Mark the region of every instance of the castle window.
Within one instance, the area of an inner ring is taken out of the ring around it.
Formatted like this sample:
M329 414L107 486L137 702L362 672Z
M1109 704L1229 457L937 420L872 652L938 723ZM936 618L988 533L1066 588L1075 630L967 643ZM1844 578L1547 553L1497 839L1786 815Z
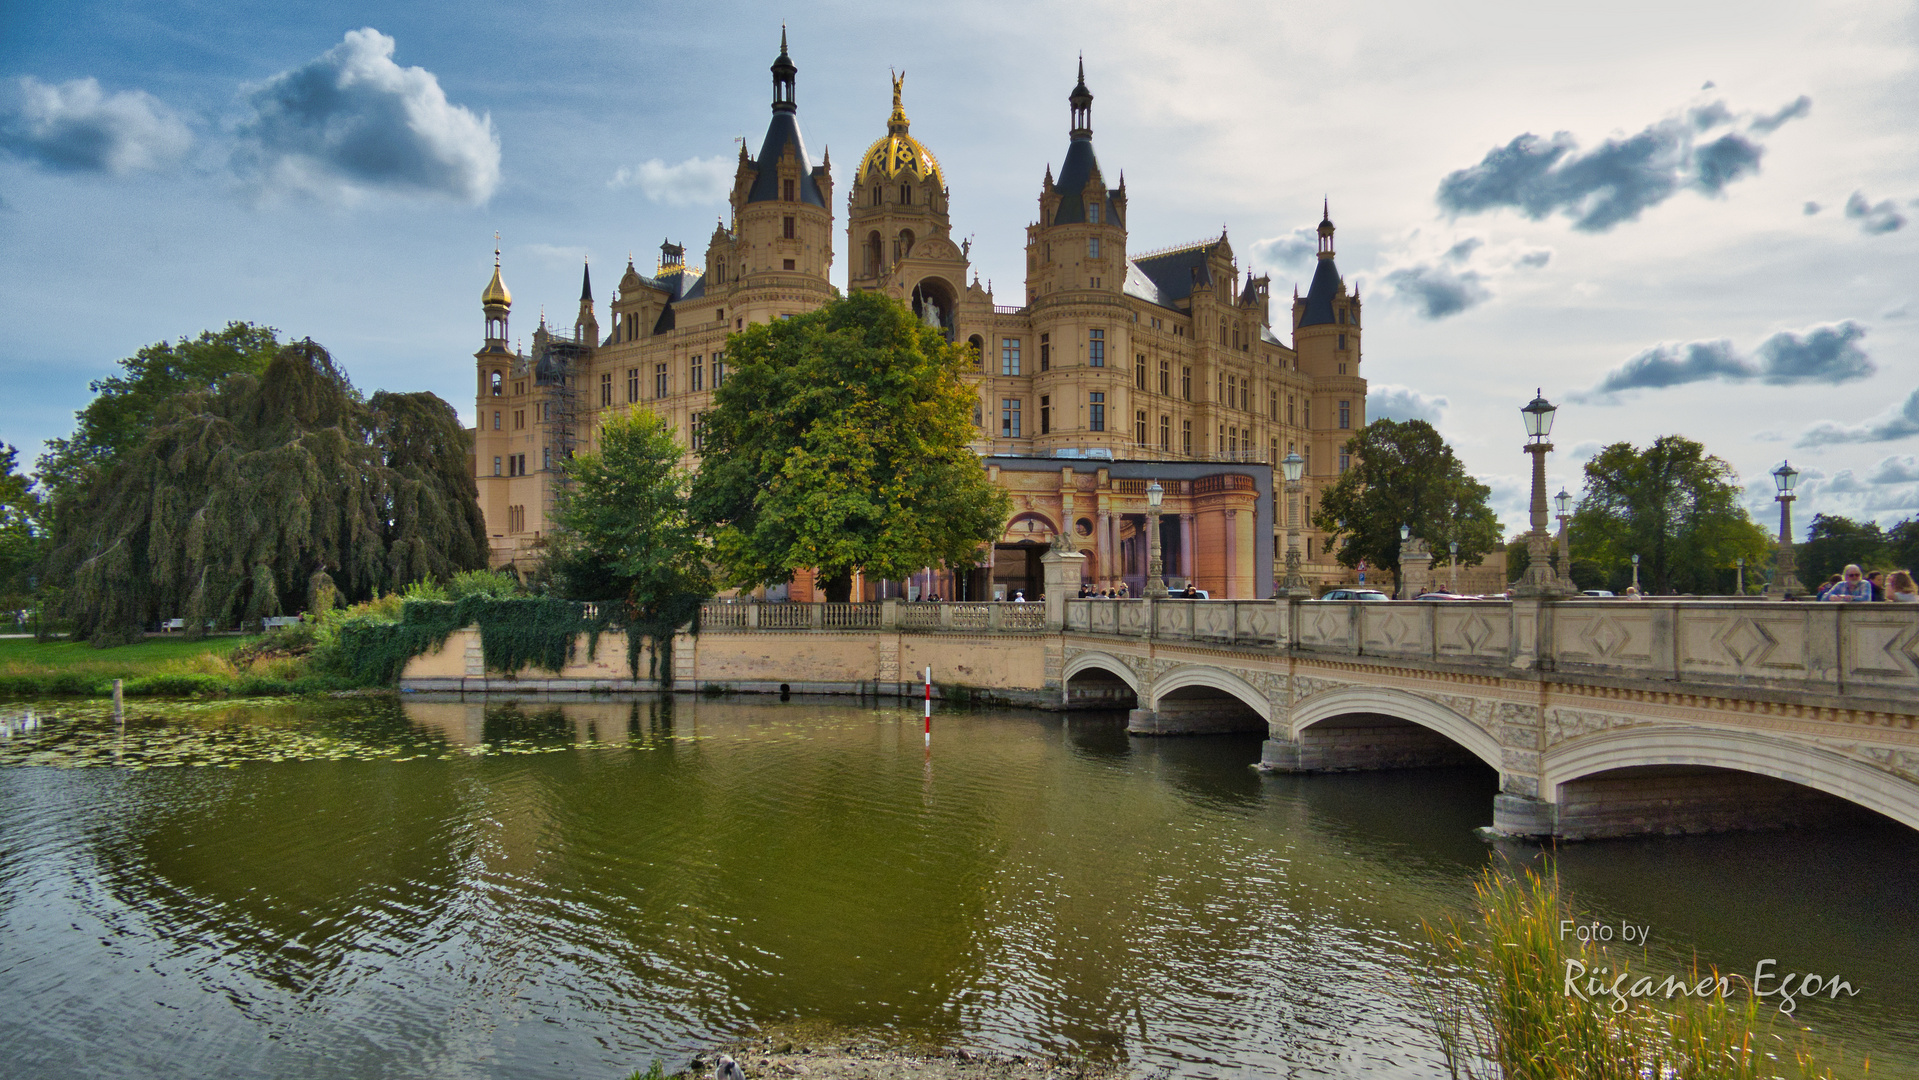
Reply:
M876 185L872 191L872 196L871 205L878 206L882 205L883 199L883 190L880 186Z
M1039 371L1044 372L1050 370L1050 335L1046 333L1041 333L1040 340Z
M704 389L704 368L702 356L696 355L691 358L689 366L689 390L694 391L700 391Z
M1002 399L1002 427L1001 436L1007 438L1021 438L1020 414L1021 408L1021 399Z
M796 235L796 218L791 215L783 216L782 223L783 239L795 239Z
M1286 402L1286 422L1289 426L1294 423L1295 413L1295 400L1292 395L1288 395Z
M499 456L494 456L493 461L493 476L497 477L502 476L502 458Z
M1159 419L1159 448L1163 451L1170 451L1170 419L1168 415L1162 414Z
M1181 394L1182 399L1190 402L1192 398L1192 368L1188 366L1182 366L1182 372L1180 380Z
M982 406L980 402L976 400L973 407L973 423L976 428L983 428L982 410Z
M1050 434L1051 428L1051 417L1050 396L1041 396L1040 401L1040 435Z
M1344 351L1347 347L1347 337L1344 333L1338 335L1338 341L1337 348Z
M1170 365L1168 360L1163 359L1159 362L1158 383L1158 392L1162 395L1170 395Z
M1342 448L1339 455L1339 471L1342 475L1349 470L1351 460L1349 452Z
M626 399L628 403L638 402L640 395L640 370L636 367L628 369L626 374L627 388Z
M1136 354L1135 379L1136 388L1143 391L1147 389L1147 372L1146 357L1142 354Z
M1342 399L1338 404L1338 412L1339 418L1338 425L1339 429L1351 429L1351 401Z
M664 363L655 364L654 398L666 398L668 391L668 384L669 378L668 365Z
M719 309L716 309L716 313L715 317L718 322L724 322L724 313L723 308ZM722 265L722 274L723 272L723 263ZM721 280L724 280L722 276Z
M1188 456L1192 455L1192 420L1182 420L1181 424L1182 444L1182 453Z
M1100 205L1096 202L1087 205L1087 219L1090 224L1096 225L1100 223L1101 209ZM1098 254L1095 250L1094 255Z
M493 413L493 430L500 430L502 425L502 417L500 411L496 410Z
M1002 369L1001 374L1007 376L1017 376L1021 374L1020 338L1002 338Z
M1249 406L1250 378L1241 383L1239 394L1239 408L1243 411L1250 411Z
M696 412L689 417L689 444L691 449L696 452L703 450L704 436L704 413Z
M790 202L795 201L796 193L796 180L789 178L783 180L783 200Z
M513 429L518 430L525 429L525 409L514 410L514 420Z
M1308 429L1312 429L1311 416L1311 401L1309 399L1302 402L1302 421L1301 426Z
M1093 259L1099 258L1100 252L1100 242L1098 237L1093 237L1088 239L1088 258Z
M1088 430L1098 432L1105 430L1105 407L1104 400L1105 396L1103 392L1090 392L1089 397L1089 419Z
M1225 398L1225 402L1228 408L1233 406L1235 399L1239 396L1237 376L1229 375L1227 378L1227 393Z
M1135 417L1135 434L1136 444L1141 447L1145 447L1148 440L1147 436L1148 432L1147 413L1143 410L1136 410Z
M713 370L713 376L712 385L714 390L718 390L723 384L726 372L723 360L723 354L716 352L713 356L712 364Z
M600 407L606 407L612 405L613 391L613 377L611 373L603 373L600 378Z
M1278 420L1278 395L1276 390L1269 392L1269 414L1272 419Z
M543 471L551 470L552 466L552 457L551 446L543 447L543 453L542 457L543 463L542 467Z
M1088 333L1088 366L1095 367L1103 367L1105 363L1105 342L1103 329L1090 329Z
M496 370L491 373L490 380L490 388L492 396L502 396L503 390L503 377L500 371Z
M910 184L901 184L901 205L909 205L912 203L912 190Z
M789 271L796 269L796 261L793 259L784 259L782 269Z

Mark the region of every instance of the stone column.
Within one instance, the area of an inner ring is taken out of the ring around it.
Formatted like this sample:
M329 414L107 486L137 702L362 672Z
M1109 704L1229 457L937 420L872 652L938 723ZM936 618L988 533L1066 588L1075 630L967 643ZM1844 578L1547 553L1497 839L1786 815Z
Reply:
M1432 556L1425 542L1417 537L1412 537L1403 544L1400 557L1401 580L1402 584L1401 599L1411 599L1432 589L1431 560Z
M1112 564L1111 534L1110 529L1110 512L1101 509L1097 515L1095 525L1095 548L1096 572L1094 580L1097 587L1103 588L1111 584Z
M1227 509L1224 513L1225 565L1223 590L1227 599L1236 598L1235 584L1240 576L1238 563L1237 510Z
M1180 526L1180 575L1185 578L1190 585L1195 572L1194 554L1195 540L1195 515L1190 512L1179 514Z

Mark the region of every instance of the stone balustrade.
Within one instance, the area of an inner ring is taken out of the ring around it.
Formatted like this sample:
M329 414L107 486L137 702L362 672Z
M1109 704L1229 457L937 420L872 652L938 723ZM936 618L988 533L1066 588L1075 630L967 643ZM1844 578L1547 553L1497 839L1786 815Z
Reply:
M872 603L708 602L702 606L699 626L702 633L747 633L767 631L858 631L1002 633L1037 634L1047 630L1045 608L1039 604L1000 602L913 602L886 600Z

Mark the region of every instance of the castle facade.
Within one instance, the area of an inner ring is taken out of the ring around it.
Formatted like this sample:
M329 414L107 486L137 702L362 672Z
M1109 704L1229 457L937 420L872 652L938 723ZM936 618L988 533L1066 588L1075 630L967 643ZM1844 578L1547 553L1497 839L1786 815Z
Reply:
M1336 271L1330 215L1320 222L1318 264L1306 295L1292 297L1286 342L1273 331L1268 277L1240 273L1228 235L1142 253L1129 252L1126 184L1109 187L1093 148L1090 93L1082 69L1069 103L1069 144L1057 176L1047 166L1036 221L1026 228L1027 277L1019 304L1001 304L970 269L970 246L951 239L948 185L936 158L910 131L898 75L885 131L856 163L846 195L846 289L886 291L974 354L976 449L991 477L1012 495L1014 512L982 568L967 575L930 570L907 582L858 582L859 595L936 595L955 600L1039 595L1039 555L1061 534L1087 556L1087 587L1140 593L1147 577L1150 482L1162 489L1160 523L1165 575L1223 598L1269 597L1284 559L1288 502L1278 463L1295 451L1305 460L1298 508L1304 577L1310 585L1350 580L1308 523L1317 493L1346 467L1342 446L1365 423L1366 383L1361 373L1361 304ZM726 376L727 336L749 324L813 310L833 297L834 188L829 157L813 165L797 122L796 73L782 35L770 122L757 157L741 147L727 223L708 238L703 271L687 265L684 246L667 242L651 276L627 264L602 329L587 276L571 331L540 325L526 353L508 346L511 299L498 265L482 296L486 340L479 352L474 462L495 565L524 565L540 556L568 456L590 450L601 412L645 406L676 427L697 465L703 417ZM810 580L800 578L789 595L810 599Z

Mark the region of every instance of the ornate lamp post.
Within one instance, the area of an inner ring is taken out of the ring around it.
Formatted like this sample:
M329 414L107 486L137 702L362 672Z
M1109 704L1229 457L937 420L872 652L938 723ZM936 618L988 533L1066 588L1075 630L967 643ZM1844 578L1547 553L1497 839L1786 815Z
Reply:
M1631 556L1631 560L1633 571L1632 583L1631 584L1634 590L1644 592L1639 587L1639 566L1641 559L1640 555L1636 553Z
M1311 594L1300 573L1301 559L1299 548L1298 506L1304 460L1295 450L1289 450L1288 455L1280 462L1288 498L1287 525L1287 549L1285 559L1285 576L1280 589L1282 597L1306 597Z
M1563 588L1570 594L1577 594L1578 590L1572 579L1570 570L1569 529L1568 523L1573 500L1572 496L1563 488L1552 500L1558 520L1559 528L1557 541L1559 577Z
M1456 594L1458 590L1457 585L1457 556L1459 545L1457 540L1451 540L1449 544L1450 561L1449 568L1449 586L1448 591Z
M1552 598L1563 594L1564 590L1549 565L1551 541L1546 530L1548 513L1545 476L1545 454L1554 449L1548 440L1557 408L1544 399L1542 390L1522 411L1529 442L1523 449L1533 456L1533 478L1530 509L1531 530L1527 537L1529 563L1516 591L1516 596L1534 598Z
M1743 577L1744 559L1743 555L1736 557L1736 584L1735 595L1744 597Z
M1156 479L1150 482L1146 489L1149 511L1149 556L1148 579L1144 592L1146 598L1161 599L1168 597L1168 589L1163 578L1163 564L1161 546L1160 516L1164 490Z
M1790 505L1795 498L1794 491L1799 474L1786 462L1772 473L1778 492L1775 499L1781 504L1781 520L1776 569L1773 582L1767 589L1768 599L1791 598L1805 594L1805 590L1795 574Z

